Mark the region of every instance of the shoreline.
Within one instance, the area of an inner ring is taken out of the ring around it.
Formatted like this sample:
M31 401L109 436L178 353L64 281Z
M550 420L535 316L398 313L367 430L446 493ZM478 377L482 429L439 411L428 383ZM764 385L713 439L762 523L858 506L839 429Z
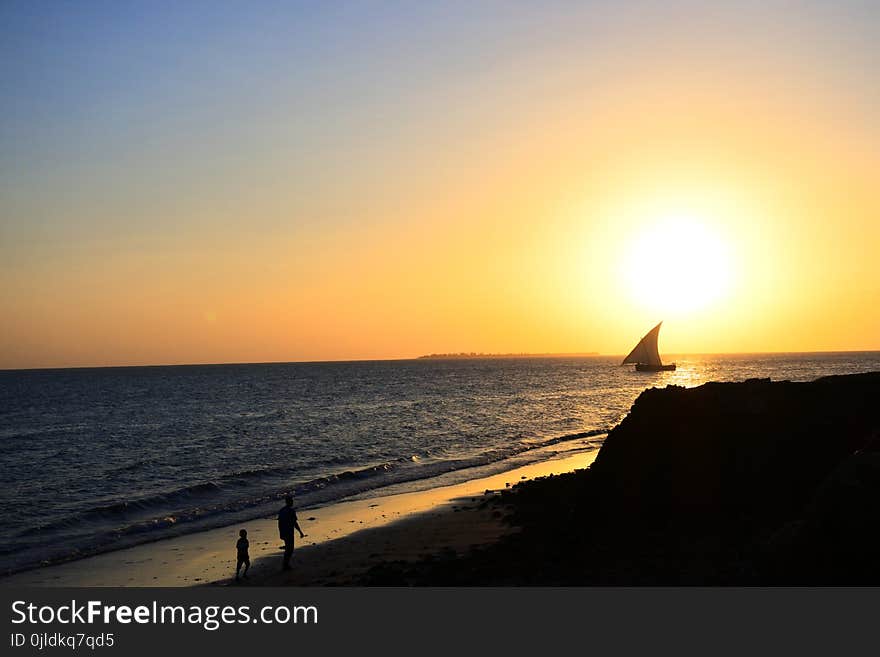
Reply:
M292 572L280 572L281 544L273 516L156 541L12 574L0 579L0 586L111 586L189 586L234 583L235 545L240 528L247 528L250 542L251 573L242 583L270 585L340 584L349 582L379 562L416 559L493 542L512 530L503 523L499 512L478 508L481 502L521 481L586 468L598 454L598 447L528 464L498 473L416 491L344 499L325 506L298 510L299 522L307 537L297 540Z
M150 531L124 536L117 542L82 546L61 542L56 545L67 547L41 559L33 557L23 564L7 564L0 572L0 587L5 579L36 570L41 570L150 544L223 529L234 525L243 527L276 514L282 499L281 494L288 492L298 496L296 506L303 509L318 509L349 501L429 490L505 472L525 465L598 449L608 432L605 428L583 431L540 439L532 445L505 455L497 460L482 460L479 455L447 461L447 470L443 461L419 469L407 470L408 462L391 477L358 477L364 473L382 472L387 464L367 466L359 470L329 473L304 482L289 484L289 488L276 488L277 500L267 496L256 504L195 517L193 522L177 523L174 517L186 512L171 511L172 523ZM16 556L28 555L27 549Z

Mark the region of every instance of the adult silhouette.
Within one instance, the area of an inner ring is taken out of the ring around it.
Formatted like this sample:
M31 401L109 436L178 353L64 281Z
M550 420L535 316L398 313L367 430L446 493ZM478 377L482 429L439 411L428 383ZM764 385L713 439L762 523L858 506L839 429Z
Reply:
M293 499L290 494L285 497L285 506L281 508L278 514L278 525L280 538L284 541L284 554L282 566L283 571L291 569L290 562L294 548L294 530L298 531L301 538L305 536L298 523L296 511L293 506Z

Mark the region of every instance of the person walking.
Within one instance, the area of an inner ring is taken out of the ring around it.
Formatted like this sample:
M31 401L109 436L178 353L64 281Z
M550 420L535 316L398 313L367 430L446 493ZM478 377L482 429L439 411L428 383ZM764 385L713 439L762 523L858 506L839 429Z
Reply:
M278 525L280 538L284 541L284 555L282 565L282 570L291 570L290 562L294 548L294 531L298 531L302 539L305 536L298 523L296 511L293 506L293 498L290 494L285 497L285 506L281 508L278 514Z

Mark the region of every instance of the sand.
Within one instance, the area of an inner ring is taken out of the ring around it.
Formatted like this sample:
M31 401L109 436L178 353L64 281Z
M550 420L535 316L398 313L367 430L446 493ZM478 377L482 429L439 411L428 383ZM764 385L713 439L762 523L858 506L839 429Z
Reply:
M298 539L291 572L281 572L282 547L274 517L182 536L15 574L0 580L2 586L107 586L280 585L332 585L356 583L359 576L375 565L391 561L415 561L430 555L462 554L472 547L489 544L514 529L504 522L501 510L480 503L522 480L567 472L590 465L597 452L591 451L527 465L502 473L428 490L344 501L314 509L299 509L298 516L306 538ZM234 581L235 546L240 528L247 528L252 566L247 580Z

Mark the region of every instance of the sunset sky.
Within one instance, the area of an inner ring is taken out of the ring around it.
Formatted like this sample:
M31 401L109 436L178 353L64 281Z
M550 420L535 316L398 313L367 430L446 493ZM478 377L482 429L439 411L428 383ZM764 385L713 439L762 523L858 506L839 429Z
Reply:
M645 2L61 3L3 2L0 12L0 368L392 358L435 352L626 352L661 319L661 353L690 353L880 349L880 4L871 2L667 2Z

